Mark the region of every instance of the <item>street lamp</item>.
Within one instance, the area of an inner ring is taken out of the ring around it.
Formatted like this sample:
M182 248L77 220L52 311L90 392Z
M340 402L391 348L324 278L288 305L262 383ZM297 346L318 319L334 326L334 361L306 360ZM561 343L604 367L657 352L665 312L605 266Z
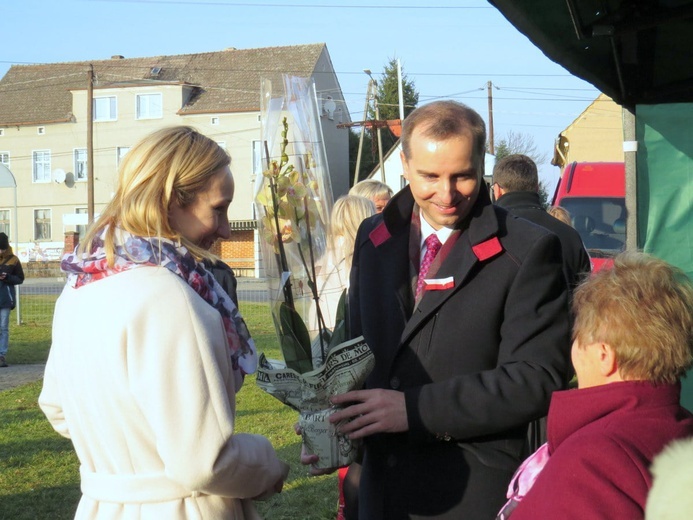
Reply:
M369 84L369 92L372 88L372 94L374 101L375 119L374 123L376 127L378 145L379 165L381 177L381 181L385 182L385 174L382 150L382 144L381 125L379 109L379 101L377 95L377 81L372 76L371 69L364 69L364 73L368 75L370 79Z

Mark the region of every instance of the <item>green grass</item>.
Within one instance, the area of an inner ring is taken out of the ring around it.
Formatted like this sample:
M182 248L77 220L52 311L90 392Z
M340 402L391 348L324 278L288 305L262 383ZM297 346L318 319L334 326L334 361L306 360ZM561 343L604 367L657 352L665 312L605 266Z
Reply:
M36 403L42 383L36 382L0 393L0 520L72 519L80 496L78 462L70 442L54 432ZM254 376L249 376L237 397L237 431L262 434L269 438L281 459L291 464L291 471L282 493L257 504L260 515L269 520L287 520L291 519L320 520L334 519L336 515L337 493L337 476L310 477L306 468L299 463L300 438L293 433L293 424L297 421L296 413L256 387ZM45 362L50 344L50 320L38 316L34 323L11 326L8 362L20 364ZM241 308L259 350L271 358L281 357L266 304L252 304L242 302Z

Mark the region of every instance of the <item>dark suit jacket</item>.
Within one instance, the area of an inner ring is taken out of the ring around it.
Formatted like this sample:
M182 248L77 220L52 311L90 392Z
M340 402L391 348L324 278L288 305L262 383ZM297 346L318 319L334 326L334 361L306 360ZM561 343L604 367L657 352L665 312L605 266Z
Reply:
M590 259L579 234L575 229L547 213L541 206L539 194L531 192L511 192L503 195L496 201L497 205L506 209L515 215L541 226L556 234L559 238L563 256L564 270L569 286L573 289L591 270L591 264Z
M557 236L493 206L486 191L482 189L467 226L441 265L436 278L454 277L454 287L426 292L414 310L413 282L418 267L411 266L409 251L411 220L414 200L408 187L393 198L383 213L364 221L358 233L351 276L350 307L352 334L363 334L377 360L365 387L395 389L405 393L409 429L407 433L373 435L366 440L359 496L360 519L438 518L483 520L493 518L505 501L506 486L523 457L528 421L546 414L551 393L566 386L569 373L570 336L566 288Z

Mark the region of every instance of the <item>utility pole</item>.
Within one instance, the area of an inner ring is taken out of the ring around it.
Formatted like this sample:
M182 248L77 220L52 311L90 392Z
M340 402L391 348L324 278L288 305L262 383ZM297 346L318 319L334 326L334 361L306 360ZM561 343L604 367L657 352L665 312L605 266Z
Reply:
M372 76L370 69L365 69L364 71L369 77L371 81L369 85L373 92L375 118L375 122L377 125L376 129L378 146L379 164L381 179L385 183L385 176L382 149L382 139L380 122L379 103L377 92L377 82Z
M361 131L360 136L356 162L353 182L354 186L359 180L359 173L361 161L364 137L365 133L365 123L361 127ZM368 84L363 118L365 122L367 120L368 110L370 104L371 92L373 85L374 80L371 77ZM371 73L370 69L364 69L364 72L370 77Z
M379 161L379 165L381 176L381 181L385 184L385 174L382 149L382 134L381 136L382 129L379 123L376 130L377 134L378 147ZM374 97L375 113L375 117L376 121L380 122L379 104L377 94ZM375 87L375 81L374 84Z
M399 111L400 121L403 122L404 118L404 104L403 91L402 72L400 59L398 57L397 62L397 68L398 90L398 97Z
M93 88L94 76L93 65L90 63L88 71L87 100L87 190L87 206L88 224L91 225L94 219L94 177L93 144Z
M487 84L488 104L488 117L489 125L488 123L489 146L489 153L495 156L494 143L494 138L493 115L492 88L492 82L488 80Z

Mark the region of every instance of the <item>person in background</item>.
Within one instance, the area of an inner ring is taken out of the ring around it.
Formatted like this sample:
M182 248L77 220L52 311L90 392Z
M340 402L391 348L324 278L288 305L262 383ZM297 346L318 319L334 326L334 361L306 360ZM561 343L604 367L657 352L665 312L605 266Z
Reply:
M548 214L559 220L567 225L573 227L572 220L569 211L561 206L551 206L546 209Z
M564 271L569 287L574 288L591 270L590 258L577 231L570 226L549 215L543 207L540 199L538 174L536 165L532 159L525 155L519 154L515 154L504 157L494 165L492 187L497 205L504 208L513 214L543 227L558 236L563 258Z
M376 209L376 213L381 213L393 195L392 189L386 184L380 181L373 179L365 179L354 185L349 191L349 195L361 196L371 200L374 204Z
M328 244L328 250L332 259L329 277L324 284L322 294L326 296L327 309L333 321L334 315L343 287L349 288L349 274L351 270L355 239L360 224L367 218L375 214L376 210L374 203L369 199L361 196L347 195L338 199L333 206L329 225ZM338 473L339 496L337 520L343 520L345 516L345 508L355 509L357 505L357 488L350 487L349 483L344 484L348 469L352 474L352 478L357 479L359 462L355 462L350 468L341 468ZM330 286L337 289L331 291Z
M333 327L338 303L344 289L349 287L349 274L351 269L354 246L354 242L358 228L362 221L376 213L374 203L366 197L346 195L336 201L331 212L327 240L327 249L318 281L318 291L321 296L320 303L326 326L331 329Z
M482 189L486 138L484 120L470 108L453 101L439 101L417 108L404 121L401 158L408 186L394 196L383 212L362 222L355 244L349 296L351 335L363 335L375 356L375 366L363 389L332 397L333 404L345 407L332 415L331 422L341 422L340 431L354 439L364 439L364 454L358 495L360 519L493 519L504 501L505 488L522 460L528 422L546 413L551 392L566 387L569 374L569 324L566 283L562 271L558 237L491 204L487 189ZM303 456L303 464L315 463L315 456Z
M0 368L9 367L6 361L6 357L9 346L9 321L11 310L15 308L17 296L15 286L23 283L24 279L24 274L21 262L13 252L12 248L9 243L9 238L4 232L0 232Z
M578 287L574 294L573 306L576 319L573 333L572 360L577 375L578 389L556 392L552 396L548 419L548 443L527 460L508 488L508 502L497 518L505 520L572 519L638 520L643 518L648 492L652 484L650 466L653 459L670 442L693 435L693 415L680 405L681 379L693 363L693 286L682 271L646 254L633 252L615 256L613 267L595 273Z
M227 212L234 195L234 182L229 168L230 158L215 142L189 127L170 127L152 133L133 147L121 164L117 191L74 254L64 256L61 265L69 280L56 304L51 347L38 403L57 432L71 439L80 462L82 496L75 517L79 519L140 519L259 518L252 501L281 491L289 467L279 460L269 441L262 436L235 432L236 395L246 374L254 372L258 363L255 348L236 306L204 267L201 259L213 259L207 251L216 239L230 237Z

